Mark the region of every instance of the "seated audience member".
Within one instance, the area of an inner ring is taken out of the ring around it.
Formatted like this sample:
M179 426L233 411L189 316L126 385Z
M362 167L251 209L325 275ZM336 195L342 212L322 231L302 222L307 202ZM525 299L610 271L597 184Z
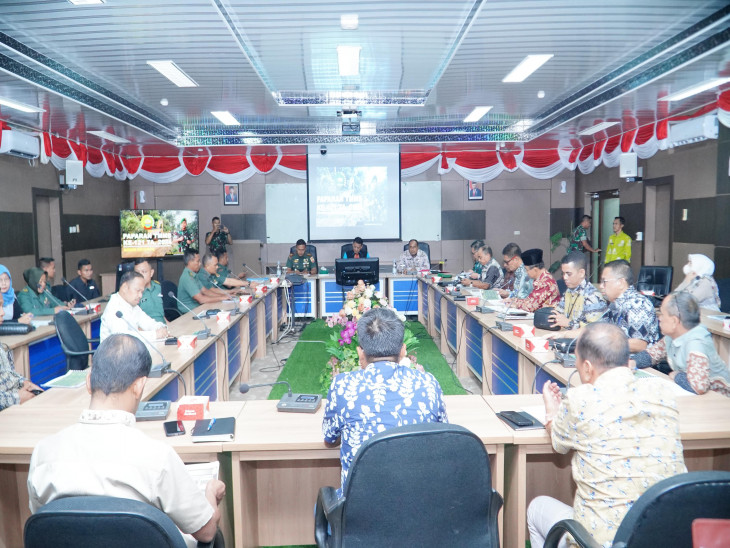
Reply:
M476 255L478 249L487 244L482 240L476 240L471 243L470 248L473 264L472 270L468 274L471 279L478 279L481 273L481 269L482 267L481 263L477 260Z
M85 300L93 299L100 296L100 292L93 277L94 271L89 259L81 259L78 263L78 276L68 284L78 291L78 294L72 290L67 290L67 295L69 299L74 298L78 301L82 300L79 293L84 296Z
M369 258L369 253L361 254L364 243L362 237L355 237L352 243L352 251L346 251L344 258Z
M481 266L481 271L477 279L466 278L460 282L465 286L472 286L479 289L490 289L495 285L499 285L503 278L503 271L498 262L493 257L491 247L483 243L477 250L475 255Z
M700 307L719 311L721 304L718 288L713 276L715 265L713 261L706 256L701 254L688 254L688 263L684 265L683 270L685 277L681 284L677 287L675 291L685 291L690 293L697 301Z
M357 328L359 345L357 349L362 370L337 375L330 386L322 427L326 446L334 447L341 442L341 486L337 493L340 497L354 457L361 444L379 432L402 425L429 422L448 422L441 387L432 374L418 371L399 363L405 357L404 326L392 310L385 308L375 308L366 312L358 322Z
M409 241L408 247L400 256L397 262L397 268L400 273L415 273L421 270L430 270L430 262L426 253L419 249L418 241L414 239Z
M139 304L140 309L152 319L163 324L166 323L164 312L163 298L161 284L152 278L154 274L154 269L147 258L137 258L134 262L134 271L141 275L144 282L144 289Z
M197 275L201 268L201 261L197 250L190 249L185 252L183 259L185 267L180 277L178 285L178 299L189 308L193 309L201 304L222 302L228 296L221 296L221 292L209 290L204 287ZM186 308L178 303L178 309L181 314L189 312Z
M554 279L544 266L542 249L531 249L521 253L521 258L528 275L533 282L533 288L529 295L525 298L517 298L505 300L505 306L529 312L534 312L540 308L554 306L559 302L560 298L559 290Z
M528 528L532 548L541 548L551 526L563 519L575 519L585 527L599 545L610 546L618 528L628 510L644 491L660 480L686 472L679 430L679 415L672 390L663 383L635 377L628 366L629 350L625 334L615 326L603 323L593 323L584 328L577 342L576 368L583 384L569 389L564 399L556 383L546 382L543 391L547 429L554 450L564 454L573 449L572 476L577 487L573 507L546 496L539 496L531 502L527 511Z
M212 218L212 231L206 233L205 240L206 245L208 245L210 253L214 255L220 251L226 251L226 245L232 245L232 238L227 227L221 225L221 221L218 216Z
M67 293L67 288L62 284L55 285L55 277L56 269L55 260L51 257L44 257L39 259L37 266L47 273L47 284L53 296L57 298L60 301L64 301L68 300Z
M8 322L15 321L26 324L31 322L33 315L32 313L22 313L19 305L16 300L15 292L12 286L12 279L9 271L4 265L0 265L0 293L2 293L2 312L0 315L0 324L3 320Z
M644 351L634 355L635 364L640 368L648 367L666 360L672 370L668 375L684 389L697 394L704 394L709 390L718 392L730 398L730 371L727 364L721 359L715 348L712 337L708 330L700 324L700 308L695 298L687 292L674 292L663 300L659 314L659 324L664 337Z
M505 280L510 280L501 285L499 293L502 298L512 297L513 298L525 298L531 293L533 286L533 281L528 275L520 255L522 252L519 246L515 243L509 243L502 249L504 270L511 275L505 274Z
M598 320L607 309L607 303L601 294L586 278L586 257L583 253L574 251L565 256L561 262L561 270L567 289L556 306L550 318L551 323L564 328L577 329Z
M218 480L209 480L204 492L200 490L173 448L163 441L152 439L135 426L135 412L142 396L152 362L149 352L139 339L126 335L113 335L102 342L94 354L93 365L87 379L87 388L91 395L89 409L83 411L78 422L39 442L33 451L27 480L31 513L35 513L44 505L59 498L84 495L107 496L137 500L154 506L166 513L183 533L193 535L185 540L189 546L196 546L196 541L209 542L214 538L221 514L218 506L225 494L225 484Z
M137 337L141 336L150 340L166 338L168 334L166 323L152 318L143 311L139 304L145 289L144 279L143 275L135 271L127 271L121 276L119 292L112 294L101 318L100 337L101 342L113 334L125 333ZM122 312L122 318L117 317L118 310Z
M625 223L625 217L619 216L614 218L613 223L613 234L610 235L604 259L606 263L619 259L623 259L630 263L631 259L631 246L632 240L623 230Z
M214 254L218 261L215 278L218 285L230 289L250 287L255 288L257 283L241 279L246 277L246 271L242 272L237 276L232 273L229 268L229 257L227 251L223 250L220 250Z
M52 315L62 310L67 310L71 307L54 297L46 290L46 273L39 268L35 267L24 271L23 276L27 284L17 295L18 301L23 313L31 313L35 316L41 316Z
M10 406L24 403L35 396L34 390L42 390L38 386L33 383L16 372L13 361L13 353L6 345L0 345L0 411ZM3 323L2 316L0 316L0 324Z
M214 294L218 295L223 299L228 299L232 294L219 286L217 279L217 273L218 261L216 257L210 253L206 253L203 257L201 267L197 273L196 276L205 289Z
M307 252L306 249L307 244L303 239L299 239L295 245L295 253L290 253L287 259L286 264L287 273L301 273L314 275L317 274L318 268L317 263L312 254Z

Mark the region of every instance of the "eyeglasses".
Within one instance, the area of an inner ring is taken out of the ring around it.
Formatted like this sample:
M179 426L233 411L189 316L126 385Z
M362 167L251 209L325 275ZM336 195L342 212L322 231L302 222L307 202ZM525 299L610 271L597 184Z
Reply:
M507 260L503 260L503 264L506 265L510 264L517 256L515 256Z
M624 278L613 278L611 279L601 279L599 282L599 286L605 286L608 282L615 281L623 279Z

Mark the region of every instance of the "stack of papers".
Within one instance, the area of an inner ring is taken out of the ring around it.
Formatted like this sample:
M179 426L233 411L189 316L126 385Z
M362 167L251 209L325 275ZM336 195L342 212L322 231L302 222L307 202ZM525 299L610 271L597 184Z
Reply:
M44 384L43 387L48 388L77 388L85 385L88 372L88 370L69 370L66 374L51 380Z
M205 491L207 483L212 479L218 479L220 465L219 461L214 461L212 462L189 464L185 465L186 469L191 476L198 487L203 493Z

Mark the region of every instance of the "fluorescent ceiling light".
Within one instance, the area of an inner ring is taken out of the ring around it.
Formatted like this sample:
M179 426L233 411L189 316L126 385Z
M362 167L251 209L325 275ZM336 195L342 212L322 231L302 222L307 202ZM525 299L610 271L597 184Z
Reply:
M659 98L660 101L678 101L719 86L724 84L730 82L730 78L726 77L715 78L684 89L668 96Z
M87 131L87 133L92 134L104 139L117 143L123 144L130 143L131 141L105 131Z
M340 22L342 30L356 30L359 25L359 19L357 14L345 14L341 16Z
M198 84L183 71L171 60L148 60L146 63L154 68L178 87L198 87Z
M529 55L508 74L502 81L503 83L518 82L522 82L554 56L553 54L542 54L540 55Z
M45 109L44 109L30 105L2 97L0 97L0 104L20 111L28 113L32 113L45 112Z
M105 0L68 0L71 4L76 5L94 5L103 4Z
M494 107L492 106L479 106L474 108L471 112L464 120L465 123L475 122L479 120L488 112Z
M355 76L359 75L359 66L361 46L345 46L341 45L337 46L339 73L342 76Z
M214 116L224 124L227 125L241 125L238 121L230 112L226 111L213 111L210 113Z
M527 130L535 122L531 119L524 119L516 122L506 129L506 132L522 132Z
M613 122L603 122L578 132L578 135L585 136L594 134L607 128L619 124L618 120Z

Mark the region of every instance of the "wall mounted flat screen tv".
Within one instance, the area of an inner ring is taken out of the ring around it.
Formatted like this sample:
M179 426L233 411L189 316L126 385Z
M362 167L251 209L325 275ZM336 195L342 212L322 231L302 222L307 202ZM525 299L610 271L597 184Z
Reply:
M126 259L143 257L156 258L175 256L182 256L187 249L192 248L197 249L199 240L198 210L172 210L138 209L137 210L120 210L121 244L121 258Z

